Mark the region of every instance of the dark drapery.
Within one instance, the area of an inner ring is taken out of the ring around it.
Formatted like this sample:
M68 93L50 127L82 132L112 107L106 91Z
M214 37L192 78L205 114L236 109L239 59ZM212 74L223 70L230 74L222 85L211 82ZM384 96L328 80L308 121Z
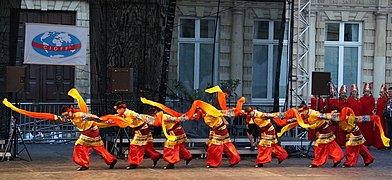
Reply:
M2 0L0 3L0 50L0 84L2 84L0 87L0 98L1 100L6 97L10 98L10 94L6 92L6 67L10 65L15 65L16 48L18 28L19 12L21 4L21 0ZM10 110L4 106L0 106L0 139L8 139L9 135Z
M113 111L112 106L115 101L122 99L133 109L139 112L147 111L139 103L138 97L143 96L155 100L162 98L162 94L166 94L165 89L160 88L161 81L166 78L161 77L162 73L163 35L168 1L152 0L90 0L90 14L91 76L91 90L92 108L93 112L98 114ZM128 93L116 94L108 93L108 68L134 68L134 74L133 78L134 84L133 93Z

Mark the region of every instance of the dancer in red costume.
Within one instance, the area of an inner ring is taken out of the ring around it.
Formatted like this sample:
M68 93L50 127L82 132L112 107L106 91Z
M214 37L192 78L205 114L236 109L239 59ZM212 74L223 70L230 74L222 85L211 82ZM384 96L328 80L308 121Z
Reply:
M197 117L195 119L203 118L205 123L211 128L209 136L209 142L207 152L207 168L215 168L221 164L223 152L229 157L230 161L229 167L233 167L240 162L241 158L231 140L228 131L227 122L224 117L232 117L240 115L242 113L241 108L245 98L241 98L238 102L236 109L228 109L220 111L211 105L202 101L198 100L194 101L190 110L187 112L188 116L193 115L196 110L199 109L197 112Z
M384 130L386 129L386 125L385 118L383 115L383 111L385 107L386 103L388 99L387 94L387 88L386 84L382 84L380 90L379 94L380 96L377 100L376 110L376 114L380 117L382 126ZM386 148L383 143L380 137L380 132L378 128L375 128L374 131L374 139L373 146L377 148L378 149L384 149Z
M339 121L339 127L346 132L347 132L347 141L345 146L346 148L346 160L343 165L342 167L351 167L355 165L358 161L359 155L361 155L364 161L366 167L367 166L373 162L374 158L370 153L366 146L364 145L365 139L362 134L361 131L355 122L355 121L354 117L363 122L370 123L374 123L370 121L370 116L367 116L355 117L353 111L349 108L347 107L343 109L341 113L345 115L340 116L345 117L350 116L347 120L343 120Z
M206 113L207 112L201 109L201 115L205 122L211 129L209 137L210 140L208 146L207 164L207 168L213 168L218 166L221 164L223 152L226 152L230 160L230 167L233 167L240 162L241 159L235 147L232 143L228 132L227 125L223 122L225 121L223 116L216 116L216 117Z
M189 120L187 116L181 116L181 114L171 110L173 115L178 117L174 117L157 110L155 107L150 109L151 115L157 118L155 125L161 125L164 133L167 139L164 145L163 158L168 164L164 169L173 169L176 167L173 165L179 162L181 156L186 162L187 166L193 158L190 152L186 148L185 144L188 140L184 130L179 122L181 122ZM141 98L141 101L146 104L155 105L163 108L167 110L169 108L159 103L148 100L144 98Z
M333 167L336 167L341 161L344 157L344 153L340 147L335 141L335 136L331 130L329 124L325 119L329 120L336 117L332 115L327 117L326 114L332 114L330 113L321 113L317 111L308 108L305 103L302 103L298 110L301 114L303 118L307 120L308 125L304 125L303 123L300 123L301 126L305 128L316 129L317 137L314 146L314 158L311 165L308 167L312 168L321 166L327 162L329 156L332 158L334 164ZM302 117L296 117L297 121L301 118Z
M363 95L360 99L361 104L362 108L362 113L358 115L372 115L376 112L374 112L375 108L375 100L372 94L372 88L370 83L365 83L364 86L363 91ZM362 134L366 140L367 141L363 144L366 146L370 146L373 145L373 141L374 137L373 138L374 130L374 124L373 122L369 122L369 123L362 124L360 125L360 129Z
M155 122L155 118L151 116L147 115L139 114L127 108L126 104L121 101L115 103L114 109L118 112L117 116L124 118L127 123L125 126L129 126L129 127L133 128L134 133L134 137L130 143L128 158L129 166L127 166L127 169L135 169L142 163L145 152L153 162L153 167L155 167L158 161L161 157L160 153L154 149L152 133L150 131L149 124L153 124Z
M101 139L99 132L98 125L101 124L102 119L95 115L87 113L88 109L84 101L76 89L71 89L67 94L77 99L80 110L73 109L73 106L69 107L62 107L62 115L58 116L50 113L45 113L31 112L27 111L17 108L10 103L5 99L3 100L3 104L15 111L22 114L33 118L37 118L50 120L55 121L61 123L65 123L69 121L73 123L78 129L81 133L80 137L75 143L73 157L73 161L77 164L81 166L77 169L78 171L87 170L89 167L90 152L91 148L103 158L105 162L111 170L115 166L117 159L106 150ZM104 126L108 125L103 124Z
M287 151L280 146L279 147L278 141L276 137L276 132L274 127L270 119L264 118L266 117L264 113L258 111L253 109L253 108L249 106L245 108L246 119L253 119L254 125L255 123L258 127L260 131L260 140L258 146L258 153L256 163L256 167L263 167L264 164L271 162L272 158L272 156L275 156L278 160L278 164L279 164L285 160L288 156L288 155Z

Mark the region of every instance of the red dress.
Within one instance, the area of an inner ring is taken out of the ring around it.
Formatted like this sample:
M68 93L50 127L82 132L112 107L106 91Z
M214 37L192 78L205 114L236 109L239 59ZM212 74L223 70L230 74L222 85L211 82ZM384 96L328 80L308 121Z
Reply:
M374 135L373 137L374 131L374 122L369 122L361 124L360 123L359 129L360 127L361 132L365 139L366 140L364 144L365 146L369 146L373 145L373 141ZM360 100L362 107L362 114L360 115L373 115L373 111L375 106L375 100L373 96L364 96L360 98Z
M340 112L343 108L348 106L348 102L347 99L336 98L334 99L329 99L329 105L326 106L330 113L333 110L337 110ZM334 126L331 127L332 130L336 136L336 140L335 138L336 143L340 146L344 146L346 141L345 131L341 130L339 127L337 122L332 122Z
M385 132L386 126L385 118L383 115L383 110L385 106L388 99L387 97L381 97L377 99L376 113L379 117L380 116L382 126ZM385 148L385 147L380 137L380 132L378 128L375 128L374 131L373 146L379 149Z
M356 98L349 97L347 100L347 107L350 107L354 112L356 117L357 116L361 116L362 114L362 108L361 101L358 99L354 99Z

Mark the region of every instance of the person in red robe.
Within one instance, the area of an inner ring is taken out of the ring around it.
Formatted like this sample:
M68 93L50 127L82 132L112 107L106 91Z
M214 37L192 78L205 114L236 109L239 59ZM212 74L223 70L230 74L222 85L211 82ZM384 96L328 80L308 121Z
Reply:
M350 95L347 99L347 106L351 108L354 111L355 115L359 115L358 116L362 115L362 105L360 99L359 101L358 92L358 86L356 84L352 84L350 88Z
M365 83L364 86L363 91L363 95L360 99L360 100L362 107L362 114L360 115L373 115L375 107L375 100L373 96L372 97L372 92L371 90L372 88L370 83ZM374 122L367 122L369 123L360 124L360 129L362 134L366 140L364 144L365 146L369 146L373 145L373 136Z
M350 95L347 100L347 107L349 107L354 111L355 115L359 116L362 115L362 107L360 99L359 101L358 92L358 86L356 84L352 84L350 88ZM357 123L357 125L361 130L361 124Z
M380 116L382 126L384 130L386 129L386 125L385 118L383 115L383 111L385 107L386 103L388 99L387 94L387 88L386 84L382 84L380 90L379 94L380 96L377 100L376 111L376 115ZM386 148L383 143L381 138L380 137L380 132L378 128L375 128L374 133L373 146L377 148L378 149L384 149Z
M324 112L327 113L331 112L334 108L335 106L338 107L338 98L335 96L337 96L337 92L334 85L331 82L330 84L330 93L328 97L324 100Z
M343 108L348 106L347 91L347 87L346 85L342 85L339 91L339 98L337 99L332 99L329 103L329 107L330 111L328 112L332 112L335 111L340 112ZM335 134L336 138L335 141L336 141L338 145L343 146L345 145L346 141L345 131L341 130L336 122L332 122L333 125L332 129Z

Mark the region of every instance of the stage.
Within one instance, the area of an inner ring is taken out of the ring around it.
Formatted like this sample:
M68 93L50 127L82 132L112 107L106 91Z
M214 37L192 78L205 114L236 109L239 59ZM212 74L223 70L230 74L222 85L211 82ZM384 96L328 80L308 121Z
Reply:
M196 158L186 167L184 160L176 165L176 169L170 170L162 169L167 164L161 159L155 168L152 168L152 161L149 159L145 159L140 167L134 170L127 170L125 169L128 164L126 160L119 160L114 169L110 169L98 155L91 151L90 169L86 171L75 171L79 167L72 162L73 143L67 144L27 144L28 149L32 157L33 161L29 162L22 160L13 160L0 162L0 179L101 179L172 179L216 179L220 178L229 179L254 179L258 178L267 179L350 179L392 179L392 160L392 152L388 151L382 151L370 148L371 153L375 156L375 162L368 167L364 167L361 157L356 167L350 168L342 168L341 165L333 169L331 159L322 167L312 169L307 167L311 162L311 158L306 158L295 156L291 156L281 164L277 164L277 159L261 168L254 168L255 155L241 155L242 160L238 165L233 168L228 167L228 159L224 158L220 167L211 169L205 168L205 158ZM20 157L28 159L26 152L22 152Z

